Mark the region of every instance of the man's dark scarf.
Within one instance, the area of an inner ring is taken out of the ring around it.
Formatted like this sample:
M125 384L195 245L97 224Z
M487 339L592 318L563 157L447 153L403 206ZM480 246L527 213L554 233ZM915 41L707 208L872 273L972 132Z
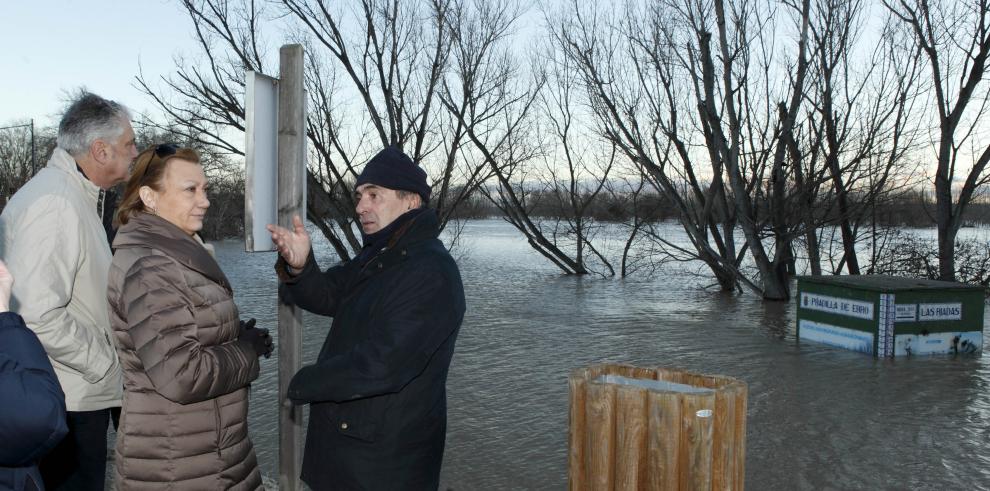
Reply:
M363 244L363 248L355 258L359 265L363 266L380 252L388 248L393 235L400 236L405 231L406 226L428 209L424 207L411 210L398 217L385 227L378 231L370 234L366 234L362 232Z

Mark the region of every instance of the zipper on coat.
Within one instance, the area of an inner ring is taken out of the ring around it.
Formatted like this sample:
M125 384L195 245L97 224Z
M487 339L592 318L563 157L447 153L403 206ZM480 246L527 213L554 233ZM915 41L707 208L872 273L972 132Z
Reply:
M218 458L221 458L221 433L222 429L221 425L222 423L221 418L220 407L217 399L215 398L213 401L215 407L216 431L216 451Z
M104 212L105 196L105 190L100 189L98 193L97 208L97 214L100 218L102 222Z

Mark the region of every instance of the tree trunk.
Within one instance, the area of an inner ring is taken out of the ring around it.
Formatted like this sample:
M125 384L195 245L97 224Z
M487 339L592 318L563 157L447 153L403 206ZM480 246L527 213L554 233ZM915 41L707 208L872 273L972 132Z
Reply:
M809 228L805 233L807 245L808 258L811 274L817 276L822 274L820 248L818 241L817 232L814 228Z
M935 178L936 196L936 219L938 235L939 263L939 279L943 281L955 281L955 239L958 229L956 222L956 217L953 216L952 207L951 183L948 178L940 174Z

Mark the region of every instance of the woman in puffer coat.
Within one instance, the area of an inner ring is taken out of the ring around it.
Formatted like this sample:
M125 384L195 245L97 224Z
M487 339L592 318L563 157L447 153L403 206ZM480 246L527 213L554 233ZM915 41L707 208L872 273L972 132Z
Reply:
M139 156L116 217L121 225L112 246L115 251L109 275L108 297L111 319L124 375L124 399L115 452L115 489L251 490L263 487L247 426L249 383L259 376L259 356L271 354L272 346L267 330L254 328L253 321L240 323L229 282L198 235L209 202L206 196L206 179L195 150L168 145L148 148Z

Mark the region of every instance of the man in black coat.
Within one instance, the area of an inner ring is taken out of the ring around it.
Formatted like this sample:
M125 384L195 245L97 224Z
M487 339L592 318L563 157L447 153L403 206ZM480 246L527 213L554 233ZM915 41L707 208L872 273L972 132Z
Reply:
M0 402L0 490L28 491L43 490L44 486L37 465L38 460L58 444L68 431L66 423L64 395L45 351L37 337L24 323L20 316L8 310L13 279L0 260Z
M438 489L446 427L446 380L456 338L466 308L459 269L439 239L439 223L435 212L425 207L431 195L425 172L397 148L388 147L369 160L355 184L356 209L363 233L363 249L354 259L321 272L312 255L310 239L299 217L294 217L292 230L268 226L281 257L275 267L290 299L305 310L333 317L331 329L315 364L303 367L292 379L287 395L295 404L310 403L311 409L301 478L314 490L339 489Z

